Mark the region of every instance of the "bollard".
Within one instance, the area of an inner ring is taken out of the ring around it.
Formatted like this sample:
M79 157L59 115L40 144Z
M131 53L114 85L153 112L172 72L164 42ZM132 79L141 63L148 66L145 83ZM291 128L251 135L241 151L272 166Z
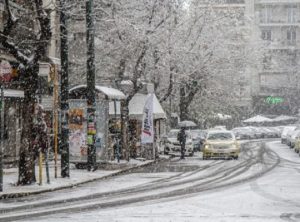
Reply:
M39 153L39 185L42 185L42 169L43 155L41 151Z

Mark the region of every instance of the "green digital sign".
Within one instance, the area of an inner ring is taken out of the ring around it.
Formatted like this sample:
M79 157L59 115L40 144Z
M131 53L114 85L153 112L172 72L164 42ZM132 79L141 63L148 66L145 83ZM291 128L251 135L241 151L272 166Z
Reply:
M280 97L278 97L268 96L265 100L265 102L272 105L279 104L284 102L284 98Z

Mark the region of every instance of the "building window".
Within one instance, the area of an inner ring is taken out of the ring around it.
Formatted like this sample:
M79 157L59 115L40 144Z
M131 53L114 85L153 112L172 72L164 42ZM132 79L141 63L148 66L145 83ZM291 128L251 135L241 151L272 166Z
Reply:
M226 0L226 3L231 4L239 4L243 3L244 5L245 1L246 0Z
M296 22L296 18L297 6L293 5L295 6L288 6L287 9L288 23L294 23Z
M272 8L270 6L266 5L264 6L263 6L260 12L261 14L260 13L260 18L262 23L267 23L271 22L272 16Z
M288 44L295 44L296 42L296 30L292 29L288 29L290 30L287 30L287 38Z
M262 65L264 70L270 70L272 67L272 56L268 54L266 54L266 56L265 54L263 58Z
M270 42L272 38L272 34L271 30L262 30L261 38L264 40L269 40Z

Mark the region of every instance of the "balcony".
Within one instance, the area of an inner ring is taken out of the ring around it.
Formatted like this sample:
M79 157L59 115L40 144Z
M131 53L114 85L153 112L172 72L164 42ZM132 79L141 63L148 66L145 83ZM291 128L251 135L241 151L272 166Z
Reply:
M259 26L260 27L264 27L262 28L269 27L300 27L300 21L291 22L285 21L281 20L283 21L275 21L269 20L271 21L265 22L260 21Z
M256 0L255 3L256 4L262 4L267 5L265 4L276 5L280 5L300 3L300 0Z

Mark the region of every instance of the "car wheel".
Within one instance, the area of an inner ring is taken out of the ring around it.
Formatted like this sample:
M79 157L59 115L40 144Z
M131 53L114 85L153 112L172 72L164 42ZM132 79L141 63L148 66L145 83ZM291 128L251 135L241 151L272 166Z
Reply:
M194 156L194 152L192 152L188 155L191 157Z

